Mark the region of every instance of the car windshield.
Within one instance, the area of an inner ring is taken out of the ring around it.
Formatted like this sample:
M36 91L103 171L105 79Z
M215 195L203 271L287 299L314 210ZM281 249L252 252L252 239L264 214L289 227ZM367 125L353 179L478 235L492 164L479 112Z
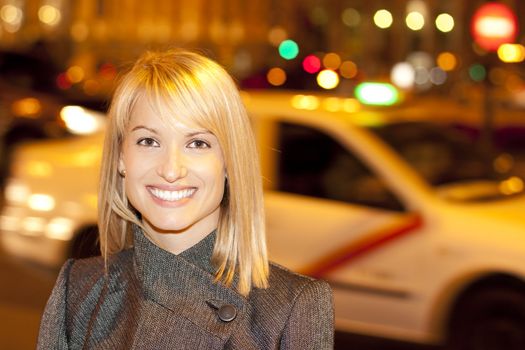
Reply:
M522 192L523 188L514 183L514 190L505 191L505 181L512 179L516 181L522 181L516 174L514 156L498 147L497 137L498 133L494 133L495 144L492 152L485 152L479 140L480 130L469 126L459 124L449 125L425 122L404 122L384 125L370 129L388 144L412 166L427 182L436 188L439 194L446 198L465 201L490 200Z

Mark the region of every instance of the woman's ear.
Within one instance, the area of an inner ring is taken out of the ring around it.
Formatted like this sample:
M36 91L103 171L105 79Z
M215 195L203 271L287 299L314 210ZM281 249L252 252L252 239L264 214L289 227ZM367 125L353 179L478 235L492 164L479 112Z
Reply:
M126 176L126 171L123 160L122 159L122 154L119 158L118 165L118 171L121 176L124 177Z

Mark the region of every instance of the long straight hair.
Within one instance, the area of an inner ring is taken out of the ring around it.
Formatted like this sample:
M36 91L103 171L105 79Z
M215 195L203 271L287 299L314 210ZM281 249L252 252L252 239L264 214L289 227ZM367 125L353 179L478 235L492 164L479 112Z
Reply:
M99 193L99 224L101 251L107 262L109 256L133 245L130 223L145 228L126 198L122 178L118 173L118 163L125 133L133 107L139 97L144 96L167 122L174 121L190 122L208 130L216 136L223 152L227 177L224 197L221 203L220 214L212 261L216 269L216 280L230 286L235 281L237 290L244 295L248 295L252 287L267 288L269 271L265 237L264 209L260 169L253 132L245 109L234 81L222 67L213 61L199 54L184 50L169 50L162 52L146 52L120 80L115 91L109 111L109 123L105 139L101 170Z

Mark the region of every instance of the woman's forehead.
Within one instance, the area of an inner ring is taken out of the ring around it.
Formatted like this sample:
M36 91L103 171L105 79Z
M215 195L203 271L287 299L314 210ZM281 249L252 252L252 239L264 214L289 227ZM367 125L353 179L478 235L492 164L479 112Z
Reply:
M193 120L176 112L173 107L161 101L156 103L152 99L142 95L137 100L132 109L128 125L129 128L133 128L139 125L146 124L160 128L175 129L184 132L210 132L206 129L199 125Z

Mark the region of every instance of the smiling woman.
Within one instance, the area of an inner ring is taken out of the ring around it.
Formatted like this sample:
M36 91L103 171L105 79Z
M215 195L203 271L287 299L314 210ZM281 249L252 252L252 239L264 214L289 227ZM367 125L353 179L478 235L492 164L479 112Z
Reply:
M330 288L327 283L296 274L267 260L261 179L258 160L250 124L236 86L228 74L218 64L199 54L181 50L144 54L120 81L111 106L102 164L99 194L99 226L102 257L67 261L60 274L43 316L38 345L39 349L82 349L89 348L120 349L141 348L243 349L331 349L333 345L333 311Z

